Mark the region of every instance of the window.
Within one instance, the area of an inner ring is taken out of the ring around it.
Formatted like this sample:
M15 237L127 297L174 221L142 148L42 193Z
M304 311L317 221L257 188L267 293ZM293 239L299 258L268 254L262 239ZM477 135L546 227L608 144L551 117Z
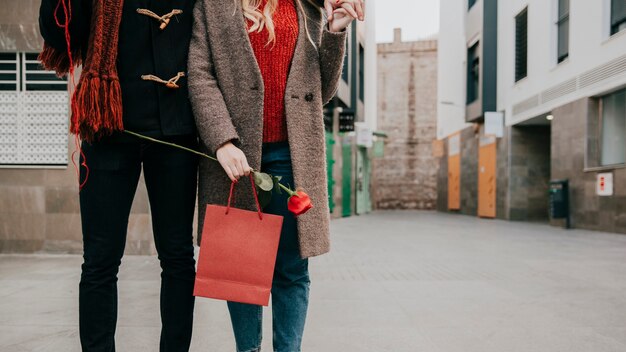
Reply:
M528 42L527 38L528 26L528 10L527 8L515 17L515 24L516 28L515 35L515 82L519 81L527 76L527 52Z
M468 49L467 60L467 96L466 103L469 104L477 100L478 99L479 89L480 63L478 55L478 51L479 43L475 43L472 47Z
M615 34L626 28L626 0L611 0L611 24L610 31L611 35Z
M365 65L365 53L364 49L362 45L359 45L359 97L360 101L364 101L364 95L365 87L364 83L365 83L364 77Z
M600 135L601 139L600 144L600 152L601 166L613 165L626 163L626 89L624 89L601 98L600 103L601 128Z
M478 0L468 0L468 10L472 8L474 6L477 1Z
M54 72L45 71L38 60L38 53L0 53L0 91L67 91L67 78L59 79Z
M556 26L557 24L557 62L560 63L566 59L569 55L569 16L570 0L558 0L558 16Z
M65 78L59 79L54 72L45 71L38 60L38 53L24 53L22 57L22 91L60 91L67 92L67 79Z
M18 78L19 56L15 53L0 53L0 91L16 91L18 88L19 76Z
M57 78L55 73L44 70L37 59L38 53L0 53L0 165L12 166L19 165L67 165L68 109L68 103L67 80Z

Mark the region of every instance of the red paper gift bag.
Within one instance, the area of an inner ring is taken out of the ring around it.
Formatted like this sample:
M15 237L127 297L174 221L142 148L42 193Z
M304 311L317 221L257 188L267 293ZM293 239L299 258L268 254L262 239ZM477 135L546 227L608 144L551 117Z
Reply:
M261 213L254 182L251 175L252 187L258 211L249 211L230 207L235 183L232 182L227 206L207 205L197 269L194 292L195 296L252 304L268 306L277 252L283 220L282 216Z

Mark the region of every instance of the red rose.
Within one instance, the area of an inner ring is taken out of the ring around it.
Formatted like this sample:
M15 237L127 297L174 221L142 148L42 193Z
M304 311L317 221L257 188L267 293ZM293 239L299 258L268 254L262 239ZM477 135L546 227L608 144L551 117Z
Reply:
M290 197L288 201L288 209L297 216L301 215L305 213L313 207L310 197L303 191L300 190L295 192L295 194Z

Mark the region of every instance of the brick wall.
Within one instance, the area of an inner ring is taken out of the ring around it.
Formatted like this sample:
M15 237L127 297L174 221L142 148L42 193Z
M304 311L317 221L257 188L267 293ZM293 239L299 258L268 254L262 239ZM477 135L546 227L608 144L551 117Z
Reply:
M436 122L437 42L433 40L410 42L401 42L397 40L393 43L379 44L378 49L379 100L378 129L384 131L388 136L385 146L385 156L381 159L373 159L372 191L373 207L380 209L435 209L437 197L437 174L439 167L438 160L434 157L432 144L436 137Z

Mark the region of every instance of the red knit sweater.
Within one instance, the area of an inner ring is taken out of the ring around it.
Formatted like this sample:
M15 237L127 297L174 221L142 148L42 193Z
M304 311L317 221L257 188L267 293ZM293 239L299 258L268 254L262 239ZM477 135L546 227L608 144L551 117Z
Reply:
M264 82L264 106L263 143L287 141L288 137L287 132L285 108L285 92L287 80L299 32L297 11L293 0L278 0L278 6L272 18L275 26L275 42L268 44L268 33L265 29L261 32L248 33ZM262 0L262 9L268 0Z

